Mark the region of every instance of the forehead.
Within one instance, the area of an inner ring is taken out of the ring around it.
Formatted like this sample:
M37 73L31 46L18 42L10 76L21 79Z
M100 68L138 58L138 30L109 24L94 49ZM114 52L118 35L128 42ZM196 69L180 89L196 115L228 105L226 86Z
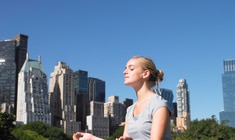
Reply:
M140 66L140 63L137 59L133 58L131 59L127 62L126 66Z

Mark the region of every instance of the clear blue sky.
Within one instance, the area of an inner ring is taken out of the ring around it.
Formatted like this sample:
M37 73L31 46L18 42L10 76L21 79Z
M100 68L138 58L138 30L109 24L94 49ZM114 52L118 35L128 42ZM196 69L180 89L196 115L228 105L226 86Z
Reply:
M42 58L42 63L49 80L50 74L59 60L65 62L75 71L80 69L88 71L89 77L94 77L106 81L106 97L113 95L119 96L121 102L126 98L136 99L135 93L131 87L128 87L123 84L123 71L127 60L134 55L143 55L151 58L155 61L157 68L162 69L165 73L165 78L160 87L172 89L176 98L176 87L179 79L183 78L187 80L188 86L190 91L191 113L191 119L201 119L210 118L213 114L219 120L219 112L223 110L222 87L223 59L235 59L235 0L123 0L72 0L68 1L50 0L42 0L38 1L26 0L2 0L0 6L0 40L10 39L21 33L29 36L28 45L29 57L36 60L39 54Z

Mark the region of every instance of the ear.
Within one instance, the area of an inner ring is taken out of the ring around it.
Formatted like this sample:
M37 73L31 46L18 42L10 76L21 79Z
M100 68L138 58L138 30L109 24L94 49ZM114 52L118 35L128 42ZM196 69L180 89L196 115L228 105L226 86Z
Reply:
M149 70L145 70L143 73L143 78L148 78L150 75L150 71Z

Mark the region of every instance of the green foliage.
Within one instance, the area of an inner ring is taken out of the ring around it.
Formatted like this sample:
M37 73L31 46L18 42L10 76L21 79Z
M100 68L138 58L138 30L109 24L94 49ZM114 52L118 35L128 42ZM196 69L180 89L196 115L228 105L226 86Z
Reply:
M29 130L17 129L16 129L11 132L15 137L16 139L21 140L48 140L47 138L43 137L44 136L38 134L37 132Z
M107 140L116 140L114 139L118 138L123 135L124 127L125 126L120 126L115 132L113 135L106 139Z
M199 120L193 120L190 124L190 125L189 129L182 133L171 132L173 140L235 140L235 128L230 127L226 125L226 122L222 122L220 125L213 114L213 116L211 118ZM123 134L124 128L123 126L117 129L113 135L106 139L107 140L114 140L114 139L119 137ZM173 126L171 126L171 130L173 130Z
M72 139L72 135L67 135L60 129L56 127L51 127L50 125L42 123L43 122L31 122L25 125L19 125L15 126L13 123L15 120L15 116L11 114L5 113L1 113L0 111L0 140L70 140ZM178 133L172 132L173 140L192 140L190 139L197 140L235 140L235 128L230 127L226 125L227 121L224 121L219 124L214 115L210 118L208 119L196 120L198 119L194 120L190 123L190 125L189 129L182 133ZM115 132L113 135L106 139L107 140L113 140L118 137L122 136L124 130L124 126L120 126Z
M36 122L31 122L25 125L19 126L11 133L17 138L20 139L24 139L24 137L35 137L34 139L41 137L50 140L71 140L71 136L67 136L61 129L54 127L49 126L51 125L45 124L39 121L34 121ZM20 133L24 133L24 135L17 135ZM36 133L31 133L31 132L35 132Z
M12 135L11 135L10 131L14 129L15 125L13 123L15 120L15 116L13 114L9 114L5 112L3 113L1 112L1 108L0 111L0 139L9 140L14 140L14 136Z
M182 133L181 133L174 135L173 134L173 139L178 140L188 140L192 139L197 140L235 140L235 128L230 127L225 125L225 123L223 123L219 124L214 115L209 119L203 119L199 121L197 119L191 122L190 125L189 129Z

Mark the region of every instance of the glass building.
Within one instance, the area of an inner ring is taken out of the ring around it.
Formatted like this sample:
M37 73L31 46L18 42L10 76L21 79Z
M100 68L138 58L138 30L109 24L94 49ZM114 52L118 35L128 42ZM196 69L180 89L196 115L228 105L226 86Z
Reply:
M89 95L89 101L103 102L104 104L105 100L105 81L100 80L100 79L89 77L88 83L89 93L88 91Z
M84 130L86 129L86 116L88 115L89 109L89 105L90 105L88 101L88 72L83 70L78 70L74 72L74 84L76 100L76 121L82 122L81 123L81 129Z
M222 74L222 81L223 97L224 109L221 113L220 111L220 120L221 122L226 121L226 123L228 126L235 127L235 59L231 59L229 60L225 60L223 61L224 69L224 74Z
M17 89L18 75L19 71L20 71L22 66L24 63L26 58L27 48L27 44L28 36L20 34L13 38L14 39L0 41L0 103L2 110L0 111L5 112L16 114Z
M88 94L88 72L83 70L77 70L79 71L75 71L74 74L74 83L75 93L77 94L81 94L83 93Z

